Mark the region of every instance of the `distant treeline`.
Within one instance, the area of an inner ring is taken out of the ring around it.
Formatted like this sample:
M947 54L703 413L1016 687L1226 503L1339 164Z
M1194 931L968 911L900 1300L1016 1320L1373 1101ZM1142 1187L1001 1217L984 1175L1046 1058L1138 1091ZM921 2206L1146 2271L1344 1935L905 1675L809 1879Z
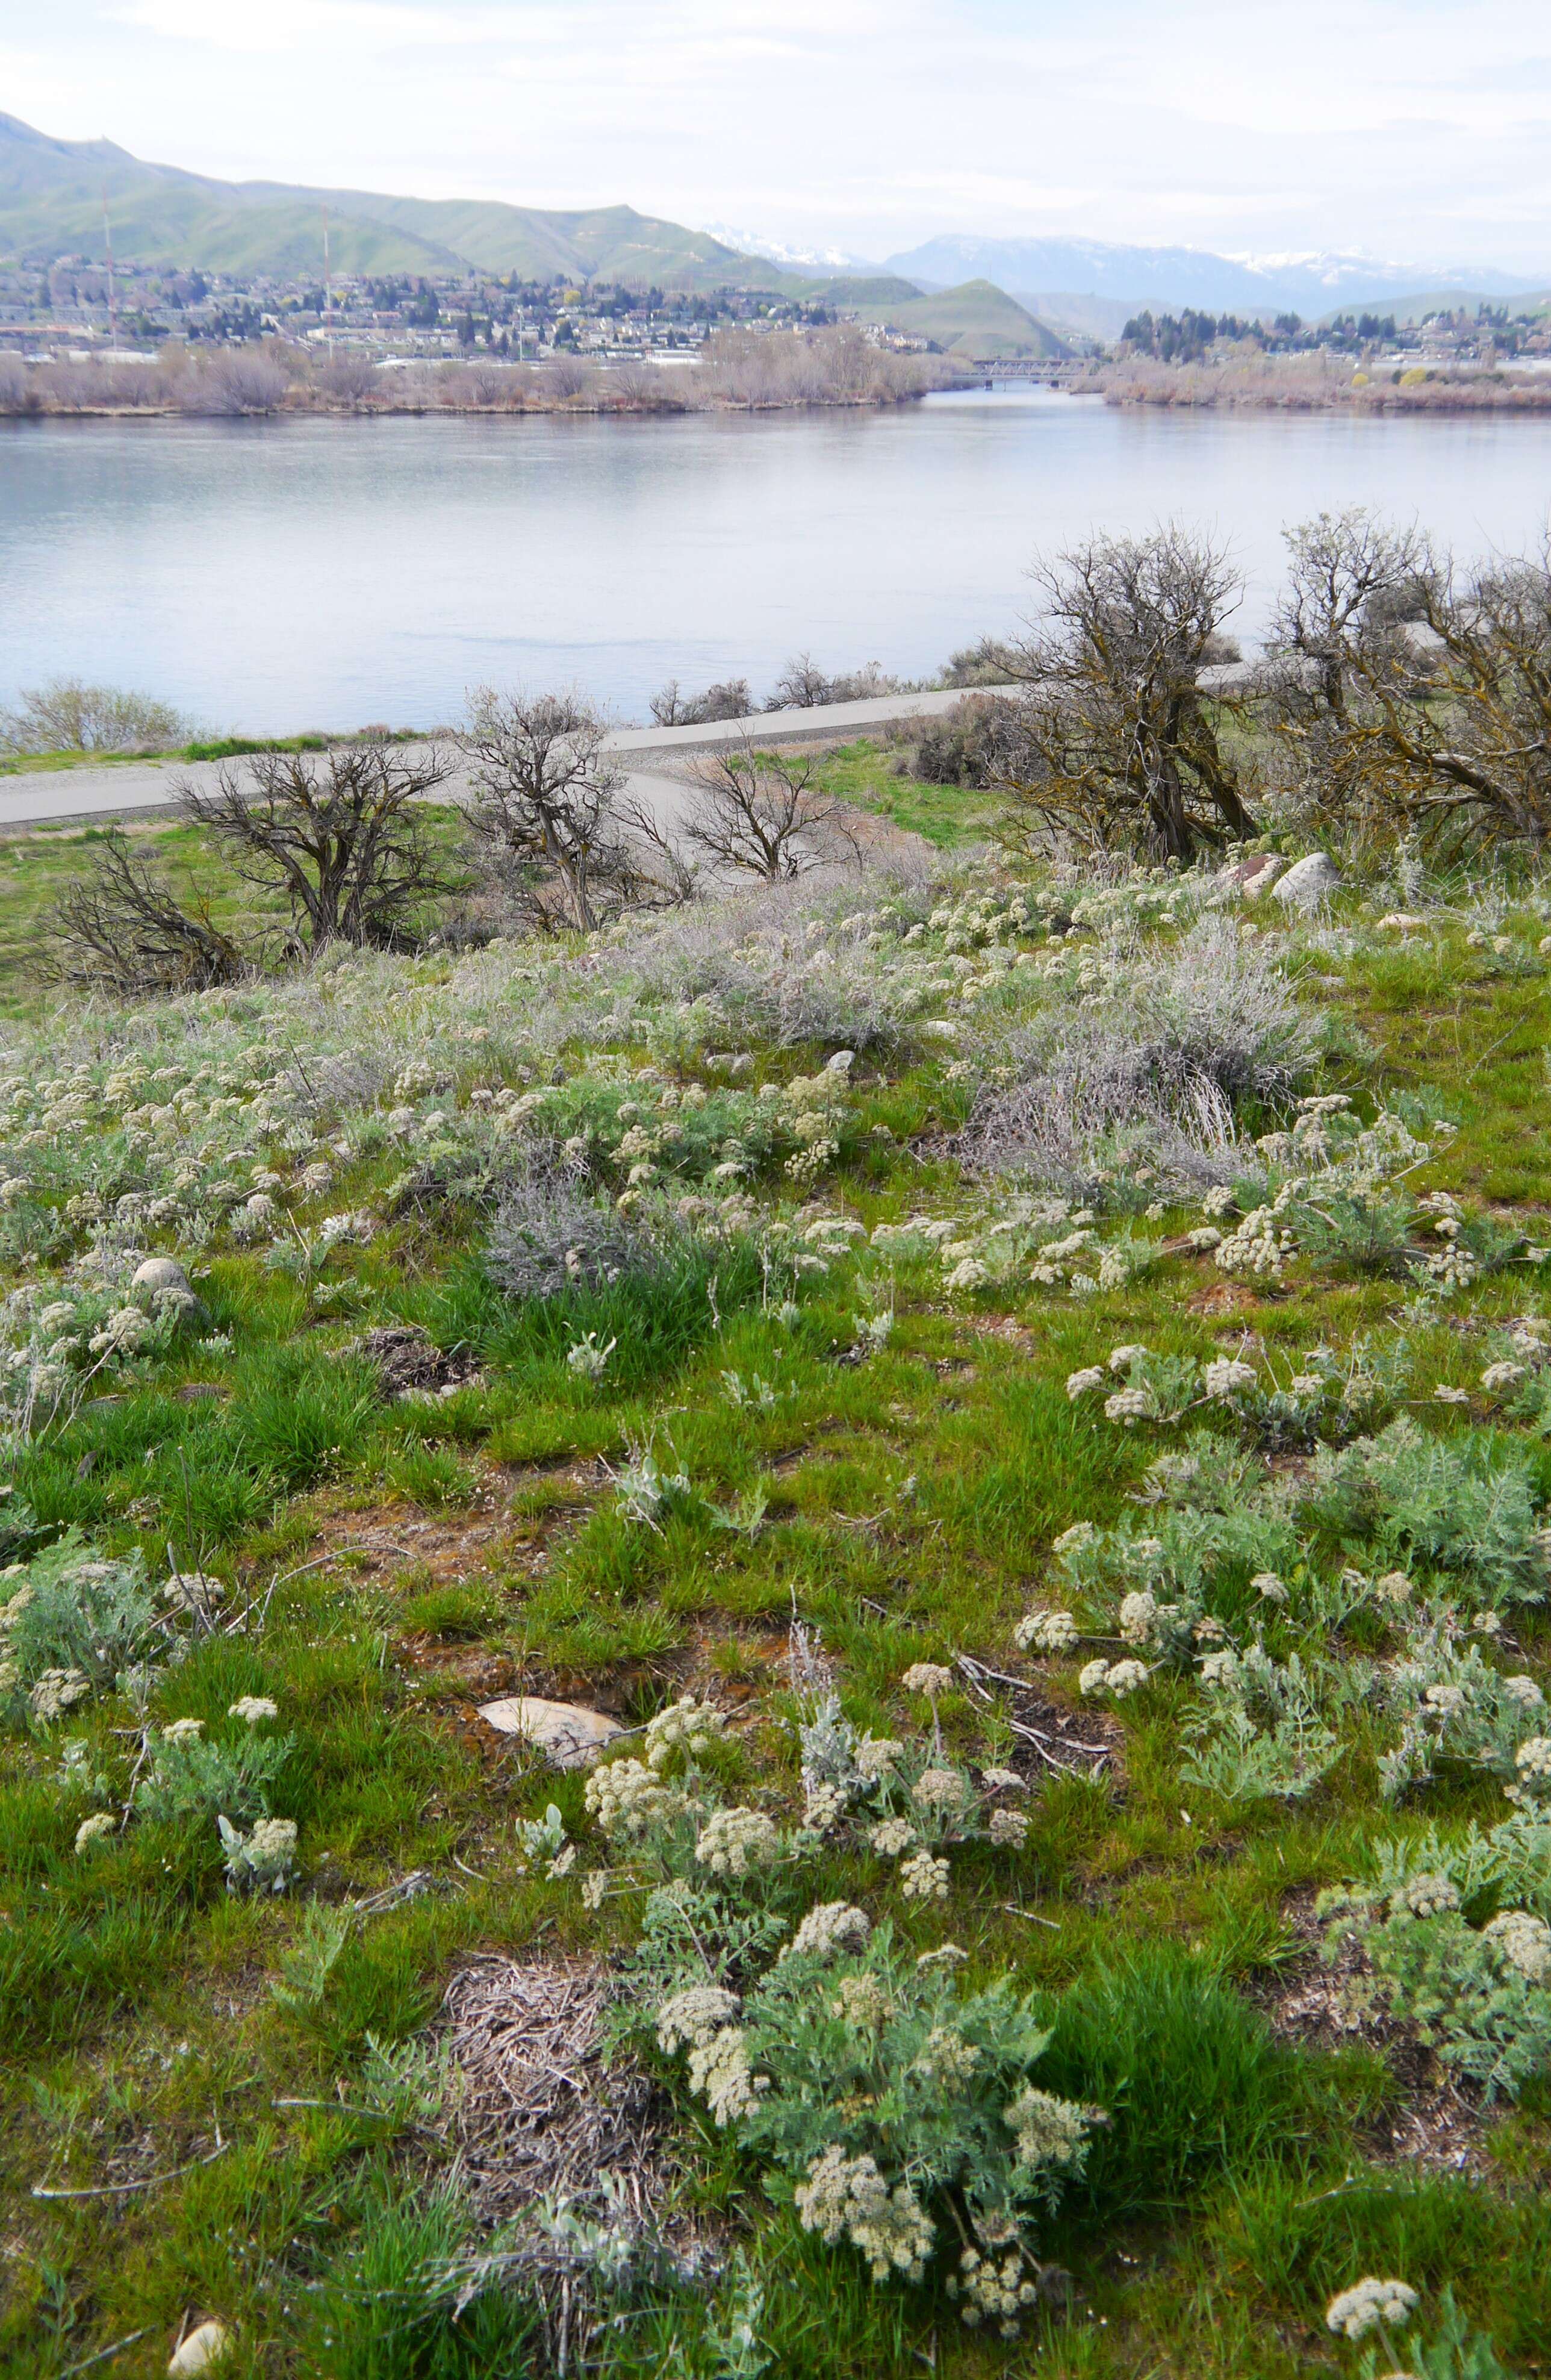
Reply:
M1381 316L1370 312L1341 316L1323 325L1306 323L1295 311L1279 314L1268 324L1256 318L1243 318L1185 308L1179 316L1145 310L1128 320L1121 334L1121 347L1169 365L1203 361L1218 343L1245 345L1271 352L1352 352L1374 342L1394 343L1400 335L1393 314Z
M1097 367L1085 385L1113 405L1411 413L1431 411L1551 412L1551 373L1539 378L1486 367L1412 366L1373 372L1354 370L1351 362L1332 354L1218 354L1207 361L1169 363L1136 358Z
M960 377L942 358L901 354L875 346L854 326L838 325L807 333L725 331L714 336L693 366L665 370L646 358L600 366L580 356L558 355L532 365L493 359L381 367L366 355L328 358L280 339L212 351L171 345L153 358L131 361L93 358L35 363L0 355L0 414L15 418L111 413L261 417L281 413L575 412L679 413L720 408L889 404L906 401Z

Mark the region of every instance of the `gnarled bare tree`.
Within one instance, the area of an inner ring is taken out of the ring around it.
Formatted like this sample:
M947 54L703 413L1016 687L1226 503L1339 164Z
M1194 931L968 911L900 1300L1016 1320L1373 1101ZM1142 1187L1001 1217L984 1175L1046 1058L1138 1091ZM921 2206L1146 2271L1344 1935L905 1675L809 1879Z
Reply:
M114 831L97 846L89 873L60 894L49 919L51 969L63 981L130 998L205 989L236 980L244 970L243 955L234 940L213 922L204 898L185 908L164 876L142 855L136 855L122 832Z
M1337 722L1346 719L1349 691L1363 641L1382 613L1394 608L1395 599L1436 576L1436 565L1420 531L1389 527L1366 508L1353 507L1334 515L1325 512L1283 532L1290 563L1289 577L1271 625L1270 647L1273 656L1285 656L1304 665L1287 674L1277 688L1297 717L1321 706Z
M859 846L846 821L845 807L813 783L814 761L759 751L746 739L730 750L697 755L678 774L688 796L679 830L683 844L702 862L717 872L751 874L771 881L797 877L818 866L859 857Z
M475 842L484 850L503 885L541 923L560 917L577 930L591 931L602 912L626 899L633 872L625 822L619 813L624 776L604 749L606 730L600 717L575 694L531 696L483 688L469 697L469 725L457 740L469 766L471 790L464 813Z
M1461 832L1536 844L1551 840L1551 550L1550 543L1537 558L1492 565L1460 581L1450 563L1436 564L1416 580L1410 618L1395 620L1381 611L1360 640L1355 661L1357 698L1349 707L1343 738L1349 768L1361 773L1391 819L1430 840Z
M212 791L186 779L174 789L180 812L218 838L242 880L285 892L294 918L313 949L334 940L382 947L403 947L414 941L416 919L429 903L456 889L456 879L434 845L423 797L448 778L451 763L436 747L411 758L377 740L331 749L321 760L305 754L261 753L222 768Z
M1222 551L1171 526L1146 538L1096 537L1031 573L1044 601L1042 616L1010 651L1013 674L1027 690L1010 709L1006 756L1000 782L1009 800L1002 832L1015 845L1041 837L1070 838L1093 850L1126 845L1185 862L1258 831L1245 795L1241 765L1218 736L1214 705L1197 686L1199 672L1220 653L1222 623L1241 600L1242 580Z

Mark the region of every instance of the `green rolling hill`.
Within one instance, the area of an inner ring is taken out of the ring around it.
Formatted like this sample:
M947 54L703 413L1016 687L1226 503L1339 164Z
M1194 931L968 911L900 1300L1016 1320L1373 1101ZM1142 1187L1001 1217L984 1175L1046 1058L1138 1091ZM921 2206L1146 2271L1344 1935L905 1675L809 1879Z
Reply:
M723 285L807 288L808 283L722 246L709 236L619 206L583 211L540 211L492 201L434 200L267 183L234 184L139 160L109 141L60 141L0 114L0 250L40 263L65 252L100 259L104 252L103 201L106 192L115 251L121 261L162 267L288 277L316 273L322 267L322 207L329 207L331 259L341 271L421 273L475 271L697 289Z
M908 298L851 301L865 320L883 322L932 339L949 354L971 363L1028 358L1055 359L1072 352L1057 334L996 285L979 278L952 288Z
M1067 353L1057 335L995 285L982 279L928 295L901 275L808 275L740 253L707 234L619 205L581 211L546 211L483 200L439 200L265 182L230 183L138 159L112 142L59 140L0 113L0 253L42 265L65 253L103 258L104 193L115 255L121 262L249 276L303 278L321 272L323 209L328 211L331 260L336 272L406 274L479 273L690 291L731 286L814 299L928 337L967 363Z

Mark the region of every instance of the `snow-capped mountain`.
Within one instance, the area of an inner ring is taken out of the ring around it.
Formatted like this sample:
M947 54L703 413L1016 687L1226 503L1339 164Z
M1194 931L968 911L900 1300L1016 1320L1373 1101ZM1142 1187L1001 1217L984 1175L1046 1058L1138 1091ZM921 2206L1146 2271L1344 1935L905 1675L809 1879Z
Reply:
M1551 272L1538 280L1485 267L1396 262L1340 252L1221 255L1187 246L1146 247L1066 238L996 238L950 234L888 259L886 269L929 285L951 286L972 277L987 277L1012 294L1072 292L1135 304L1190 305L1216 310L1289 310L1316 317L1339 304L1373 304L1407 293L1452 287L1504 296L1545 286Z
M796 271L819 270L831 273L867 269L863 260L838 247L817 248L784 242L721 223L698 226L709 236L743 254L759 257Z

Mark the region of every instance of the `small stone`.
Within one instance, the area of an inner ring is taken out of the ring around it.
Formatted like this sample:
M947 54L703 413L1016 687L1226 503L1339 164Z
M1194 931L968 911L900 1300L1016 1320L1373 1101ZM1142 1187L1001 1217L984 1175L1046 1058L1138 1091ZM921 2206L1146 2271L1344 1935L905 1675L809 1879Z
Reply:
M188 1297L193 1296L186 1269L173 1258L156 1256L143 1261L132 1276L131 1293L137 1305L147 1308L158 1293L170 1291Z
M1272 888L1273 897L1281 905L1305 909L1314 907L1327 900L1339 889L1342 880L1339 871L1326 854L1317 851L1297 862L1281 876Z
M167 2368L168 2375L189 2375L206 2372L227 2354L232 2343L230 2333L219 2320L211 2319L201 2324L185 2338L171 2357Z
M1288 866L1286 859L1278 854L1254 854L1230 864L1223 872L1223 880L1236 886L1244 900L1254 901L1273 885Z
M618 1722L590 1708L528 1696L502 1698L479 1707L479 1716L500 1732L515 1735L542 1750L553 1767L570 1769L590 1765L608 1742L623 1731Z

